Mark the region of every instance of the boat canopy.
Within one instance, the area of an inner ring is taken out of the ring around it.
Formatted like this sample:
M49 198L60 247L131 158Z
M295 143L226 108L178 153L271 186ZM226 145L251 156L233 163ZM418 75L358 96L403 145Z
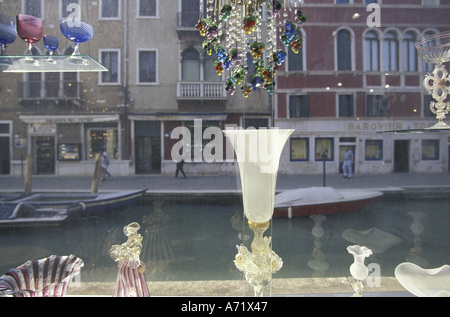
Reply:
M290 206L313 202L338 201L344 199L344 196L331 187L311 187L307 188L301 188L283 191L275 196L274 207Z

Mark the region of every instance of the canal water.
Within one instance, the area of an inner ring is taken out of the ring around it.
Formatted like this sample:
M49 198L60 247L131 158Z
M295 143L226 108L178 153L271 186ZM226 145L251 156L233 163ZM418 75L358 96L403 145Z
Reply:
M114 282L117 274L117 264L109 257L109 250L113 244L123 244L127 240L122 231L124 225L137 221L141 227L139 233L144 237L141 258L146 264L146 277L148 281L242 280L242 275L235 267L233 261L237 252L236 245L243 243L249 247L253 234L243 221L241 197L218 197L205 199L189 199L146 196L139 204L119 211L78 220L58 230L32 230L0 231L0 269L2 273L31 259L39 259L53 254L62 255L74 254L83 259L85 265L81 272L81 281L104 282ZM348 245L359 244L371 248L374 254L365 261L384 276L394 276L395 266L406 261L413 262L425 268L434 268L450 263L450 206L447 193L436 194L431 190L427 192L422 191L387 194L371 205L361 210L327 216L321 219L306 217L290 219L284 218L275 218L265 235L272 235L273 249L283 260L283 268L274 276L281 278L332 277L348 277L350 265L353 259L346 249Z

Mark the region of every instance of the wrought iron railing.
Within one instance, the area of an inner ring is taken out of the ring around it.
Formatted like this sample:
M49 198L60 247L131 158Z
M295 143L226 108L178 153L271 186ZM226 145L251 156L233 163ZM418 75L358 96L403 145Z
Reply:
M227 99L227 93L225 89L224 83L220 82L177 82L177 98L182 99Z

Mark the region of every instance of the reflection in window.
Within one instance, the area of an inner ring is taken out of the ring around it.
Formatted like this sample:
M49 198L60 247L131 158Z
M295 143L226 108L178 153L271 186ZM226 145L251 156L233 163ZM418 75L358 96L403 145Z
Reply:
M289 96L289 117L292 118L305 118L309 117L309 100L308 95L291 95L293 96Z
M139 16L151 16L153 17L157 15L157 0L138 0L139 4Z
M96 154L100 151L106 151L110 158L118 159L118 132L117 127L106 127L100 126L98 127L90 127L87 129L87 133L88 159L95 159Z
M370 161L379 160L383 160L383 141L381 140L366 140L365 149L365 160Z
M291 138L290 143L290 160L293 161L309 161L309 138Z
M191 160L194 161L195 159L195 153L203 153L203 150L207 144L211 143L215 139L209 139L205 137L199 138L195 138L195 133L200 133L195 131L197 129L201 130L201 135L203 136L206 129L210 127L215 127L220 128L218 121L207 121L197 120L195 121L186 121L184 126L189 129L191 137L190 147L189 145ZM210 154L214 156L216 154L215 150L217 148L213 147ZM204 159L203 154L201 159Z
M384 97L386 96L380 95L367 95L366 112L366 116L369 117L384 117L388 115L389 109L388 99Z
M101 0L101 6L100 17L103 18L119 18L119 0Z
M246 117L248 118L244 118L243 125L244 129L250 128L259 129L269 129L269 119L265 118L250 118Z
M415 45L414 45L417 39L415 33L411 31L410 31L405 34L402 45L403 45L403 70L406 71L417 71L417 62L418 60Z
M210 54L212 55L205 54L203 64L203 72L204 76L203 80L206 82L217 82L222 80L222 77L218 75L215 69L215 63L217 59L217 57L215 53Z
M199 13L199 8L200 8L199 4L199 0L183 0L181 3L181 13L179 22L179 26L184 27L194 27L198 21ZM202 0L203 2L203 10L204 8L203 16L207 16L206 10L207 6L207 0Z
M398 42L396 32L392 31L387 32L383 41L383 69L386 71L398 71Z
M196 82L200 81L200 56L198 51L192 47L191 47L182 52L182 81L187 81Z
M423 111L424 117L429 117L434 118L437 116L431 111L430 106L431 102L437 102L432 96L432 95L431 95L428 94L424 95L424 113Z
M142 83L156 83L156 51L139 51L139 82Z
M422 160L438 160L439 158L439 140L422 140Z
M348 95L339 95L339 101L338 99L339 105L339 117L353 117L355 116L354 105L354 95L350 94Z
M288 57L287 61L288 67L288 71L304 71L303 60L304 43L301 32L297 32L302 41L302 48L300 48L297 54L295 53L290 49L288 51Z
M352 70L352 64L351 41L351 35L349 31L344 29L339 31L337 35L337 64L338 62L337 69L340 71Z
M29 15L30 15L37 17L42 18L43 2L43 0L25 0L23 3L23 13Z
M422 60L422 66L424 71L427 72L432 72L434 68L434 65L431 63L427 63ZM434 31L428 31L423 34L423 37L428 37L433 35L436 34ZM437 44L435 40L431 41L429 41L427 46L433 46Z
M379 71L379 39L377 33L374 31L370 31L366 33L364 41L365 59L364 60L364 69L367 71Z
M106 72L102 72L101 75L101 82L104 83L118 83L119 81L119 52L118 50L115 50L111 51L102 51L101 54L101 63L109 70Z
M324 159L324 157L326 161L333 161L334 159L334 139L332 138L316 138L315 141L315 157L316 161L320 161Z

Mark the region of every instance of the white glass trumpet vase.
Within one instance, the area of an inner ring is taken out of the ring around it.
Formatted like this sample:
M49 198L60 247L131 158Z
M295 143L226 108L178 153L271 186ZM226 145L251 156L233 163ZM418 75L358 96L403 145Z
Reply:
M362 297L364 290L363 282L367 277L369 272L367 268L364 263L365 258L371 255L372 251L366 247L357 245L354 245L347 247L347 251L354 256L354 261L350 267L350 272L353 277L357 281L352 284L355 292L351 297Z
M242 190L244 213L248 221L250 229L254 232L254 239L251 245L252 253L244 245L238 246L238 253L235 258L235 266L244 273L247 280L254 289L256 296L263 296L264 289L269 285L273 275L284 265L281 259L271 248L271 237L263 237L264 232L269 228L274 208L274 199L279 162L283 148L287 140L294 130L280 129L236 129L224 131L235 151L239 168Z

